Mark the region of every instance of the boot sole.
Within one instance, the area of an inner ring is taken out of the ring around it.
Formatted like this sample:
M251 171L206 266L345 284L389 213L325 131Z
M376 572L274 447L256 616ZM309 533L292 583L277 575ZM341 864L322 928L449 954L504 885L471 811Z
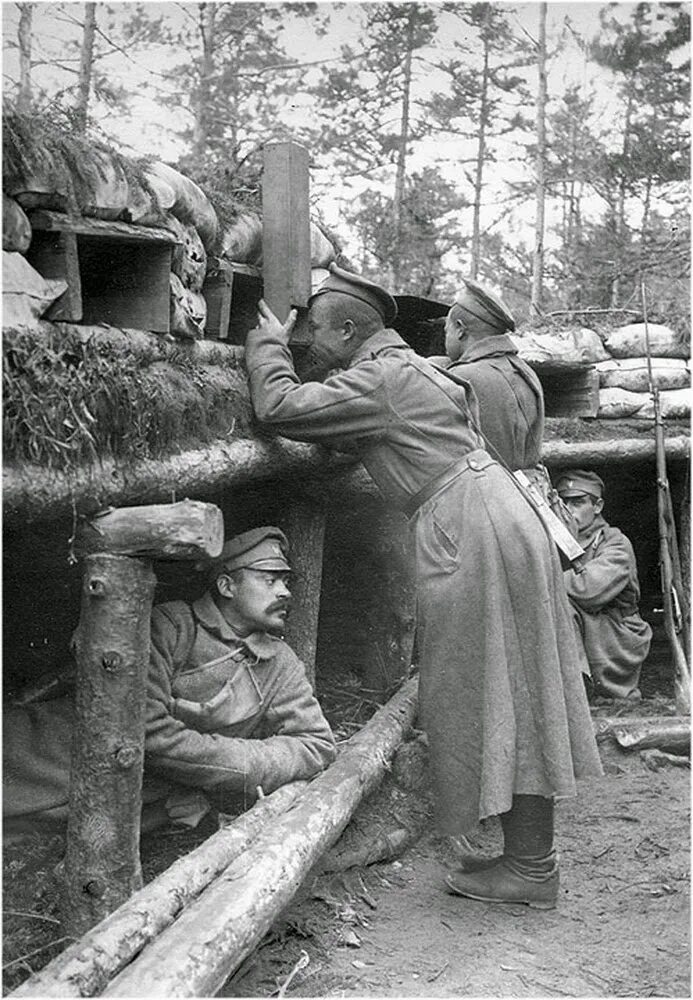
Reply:
M509 905L516 904L526 905L531 908L543 910L548 910L556 908L557 900L540 900L518 899L501 899L468 892L462 892L447 878L445 882L449 890L454 894L462 897L484 902Z

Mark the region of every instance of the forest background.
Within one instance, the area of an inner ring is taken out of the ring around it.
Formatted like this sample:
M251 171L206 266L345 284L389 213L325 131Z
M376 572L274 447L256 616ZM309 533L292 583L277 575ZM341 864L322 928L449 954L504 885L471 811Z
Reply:
M329 226L356 267L396 291L449 301L462 275L478 278L500 291L520 320L541 318L578 309L640 309L641 280L645 280L651 316L686 333L689 327L690 221L690 9L683 3L101 3L3 3L3 106L111 142L129 155L164 159L210 190L260 205L262 146L270 140L292 137L310 149L313 214Z

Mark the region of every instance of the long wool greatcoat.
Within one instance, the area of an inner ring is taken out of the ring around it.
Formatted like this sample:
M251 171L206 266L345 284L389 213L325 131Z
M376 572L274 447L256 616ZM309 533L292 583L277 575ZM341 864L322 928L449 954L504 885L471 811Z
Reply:
M563 573L568 595L573 606L576 624L581 635L590 671L598 692L611 697L624 698L637 693L642 663L648 654L653 630L641 617L638 611L640 593L635 555L629 539L617 528L611 526L599 515L585 532L581 532L578 540L585 550L584 569L579 575L569 569Z
M422 633L420 637L420 703L422 723L429 735L441 830L456 834L472 828L479 819L510 810L513 794L574 795L576 776L597 775L601 770L580 671L575 636L556 552L535 512L525 500L511 476L484 452L468 418L474 395L413 353L395 331L383 330L366 340L352 358L349 369L320 383L300 383L282 337L260 329L250 333L245 350L253 403L258 417L287 437L355 449L385 498L401 509L409 510L422 500L411 520L415 541Z
M541 384L536 374L518 355L518 349L507 334L486 337L474 342L467 347L458 361L452 362L447 357L436 357L428 360L472 384L479 406L480 426L489 451L494 458L500 457L510 470L533 468L540 462L544 429L544 400Z

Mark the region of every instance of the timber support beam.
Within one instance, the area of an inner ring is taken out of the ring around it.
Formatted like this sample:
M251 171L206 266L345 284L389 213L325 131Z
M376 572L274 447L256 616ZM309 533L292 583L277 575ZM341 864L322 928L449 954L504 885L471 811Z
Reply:
M169 558L214 558L223 547L223 517L216 506L187 500L179 504L106 511L82 530L81 547L86 552L80 618L75 637L76 691L62 913L64 932L77 937L119 906L142 885L139 851L141 796L144 751L145 689L150 640L150 619L156 579L149 560L158 556Z

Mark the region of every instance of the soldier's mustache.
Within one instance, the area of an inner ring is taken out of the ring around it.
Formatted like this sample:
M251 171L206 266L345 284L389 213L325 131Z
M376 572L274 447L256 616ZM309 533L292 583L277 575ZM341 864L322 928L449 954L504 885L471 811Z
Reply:
M272 613L279 610L285 610L289 611L291 607L291 600L284 600L275 602L269 606L266 610L267 613Z

